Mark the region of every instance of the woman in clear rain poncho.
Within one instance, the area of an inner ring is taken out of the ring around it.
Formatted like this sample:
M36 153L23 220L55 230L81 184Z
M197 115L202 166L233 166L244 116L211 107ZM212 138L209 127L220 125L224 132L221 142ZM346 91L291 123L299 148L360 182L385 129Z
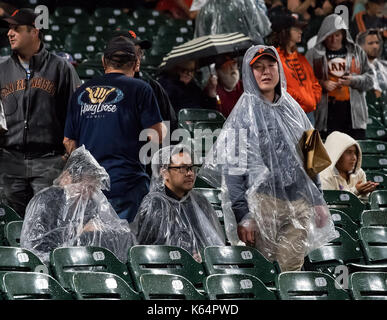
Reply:
M28 204L21 234L21 247L29 249L38 255L45 263L49 262L50 251L58 247L85 246L97 246L106 248L113 252L122 262L126 262L129 247L135 244L135 238L131 232L127 221L119 218L102 191L110 189L110 179L104 168L100 166L87 149L83 145L72 152L60 176L53 181L53 186L44 189L35 195Z
M258 45L250 48L245 54L242 67L244 91L224 125L220 134L206 158L199 175L207 178L213 186L222 188L222 203L228 239L234 244L241 240L247 244L255 246L270 261L278 261L282 271L300 270L306 254L337 237L332 220L320 189L318 175L312 180L304 170L302 155L298 143L304 131L313 128L299 104L286 92L286 81L276 48Z
M152 158L152 177L150 191L144 198L135 219L130 225L136 236L138 244L152 244L177 246L187 250L197 261L201 262L200 250L207 246L216 245L225 245L224 233L213 208L207 199L202 195L192 190L196 176L196 170L192 163L190 150L186 147L181 145L171 146L160 149Z

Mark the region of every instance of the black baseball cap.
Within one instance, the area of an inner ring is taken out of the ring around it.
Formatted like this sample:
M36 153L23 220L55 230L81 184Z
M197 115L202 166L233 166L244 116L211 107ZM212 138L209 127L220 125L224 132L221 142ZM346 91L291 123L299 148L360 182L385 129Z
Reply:
M130 39L126 37L119 36L111 39L107 44L104 51L104 57L110 60L123 63L136 60L136 49L134 43Z
M126 30L116 29L113 33L113 37L122 36L129 38L135 45L139 45L141 49L147 49L151 48L152 44L149 40L143 39L145 40L140 40L137 36L135 32L132 30Z
M288 29L292 27L297 27L301 29L305 28L307 26L307 22L305 21L300 20L297 14L292 13L292 14L288 13L284 13L277 16L273 19L271 29L275 32L280 32L281 30Z
M250 65L253 65L256 61L265 56L269 56L270 57L276 61L278 62L278 61L277 57L275 53L272 49L268 48L265 49L261 48L261 49L257 51L257 52L254 56L250 62Z
M4 18L2 19L12 25L29 25L35 27L35 20L38 16L32 9L28 8L22 8L14 11L11 15Z

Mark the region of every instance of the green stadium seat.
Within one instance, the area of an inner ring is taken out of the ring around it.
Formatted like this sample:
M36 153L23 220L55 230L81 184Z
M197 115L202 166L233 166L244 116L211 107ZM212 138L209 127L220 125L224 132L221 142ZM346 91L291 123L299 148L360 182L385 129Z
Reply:
M10 272L3 275L0 284L2 290L7 300L72 300L72 295L63 288L60 285L56 280L49 275L41 273L29 272Z
M378 109L374 106L370 104L368 104L368 115L374 117L379 120L382 120L382 114L381 110Z
M128 267L131 271L136 287L137 292L142 290L140 280L141 275L148 273L159 274L175 274L180 275L192 282L195 287L200 288L203 286L203 282L205 275L203 266L194 259L188 251L179 247L163 245L138 245L130 248L129 250Z
M365 204L360 201L357 196L352 193L347 191L333 190L323 190L324 198L327 204L330 209L337 209L347 214L355 223L359 224L362 211L365 209Z
M49 19L50 25L71 26L70 27L78 23L78 20L82 20L82 17L70 16L72 17L66 16L59 16L51 15Z
M305 259L304 268L308 271L317 271L326 273L335 276L335 268L340 265L346 265L350 263L355 263L360 264L364 263L364 258L358 241L354 239L344 230L336 226L335 229L338 233L339 237L333 240L326 245L312 251L308 255Z
M195 188L194 190L199 193L203 195L213 206L221 206L221 191L220 189L208 188Z
M14 271L23 272L40 272L49 273L49 270L44 264L34 253L29 250L23 248L11 247L5 247L3 245L0 249L0 274L3 274L7 272L16 272Z
M1 48L0 49L0 56L10 56L12 52L13 51L9 48L11 47L6 46Z
M369 198L371 210L387 210L387 190L376 190L372 192Z
M371 127L366 129L366 139L382 140L386 140L387 136L387 133L384 127L384 125L380 127Z
M363 170L378 170L387 169L387 155L363 155L362 160L362 166Z
M276 280L276 284L279 294L281 300L350 300L349 294L336 282L334 278L327 274L323 273L309 271L311 272L284 272L280 274Z
M120 277L114 274L101 272L78 272L73 274L72 281L72 290L75 294L77 300L141 300L140 294L136 292Z
M83 63L76 67L76 70L80 79L90 79L97 76L102 75L103 75L103 72L98 68L92 67L85 65L84 66Z
M377 190L382 190L387 188L387 171L367 171L366 174L367 180L379 183L379 184L376 189Z
M378 119L378 118L373 116L369 116L367 120L367 129L370 128L377 128L384 127L384 124L379 120Z
M94 10L94 16L98 18L99 17L118 17L124 15L123 11L119 8L107 7L99 7Z
M15 211L10 207L0 202L0 245L4 244L5 243L4 234L4 228L7 223L13 221L22 221L22 219L16 211Z
M187 279L182 276L173 274L143 274L140 278L141 285L143 294L146 300L155 300L153 299L162 300L166 299L169 300L206 300L206 297L197 291L194 285Z
M71 289L71 283L74 272L86 271L101 272L105 272L115 274L119 276L131 286L133 286L129 271L124 263L120 262L114 254L106 248L89 246L87 247L67 247L57 248L52 251L50 255L50 263L53 274L55 277L65 289Z
M339 210L334 209L330 209L330 211L335 227L339 227L343 229L348 232L349 235L353 238L357 240L358 238L357 229L358 231L359 226L354 222L352 220L348 215L343 212Z
M373 210L364 210L361 216L361 226L365 227L368 226L383 226L387 227L387 211Z
M83 18L82 17L88 14L85 10L84 8L80 7L69 6L65 6L63 7L56 7L56 9L54 11L54 15L57 17L63 16L68 17L74 17L72 16L79 17Z
M353 299L358 300L387 300L387 272L356 272L351 274L349 280L349 289Z
M204 121L223 122L227 119L218 111L209 109L185 108L187 109L181 109L178 114L178 118L179 122L190 121L195 122L200 121Z
M359 144L363 154L387 154L387 144L386 142L371 140L359 140L357 141Z
M387 227L361 227L359 231L359 236L363 249L367 264L383 264L387 269Z
M277 300L276 294L268 289L263 282L253 275L247 274L215 274L207 277L205 283L205 290L210 300Z
M23 224L23 221L11 221L6 224L4 229L5 237L5 241L9 246L16 247L20 247L20 237Z
M195 189L200 188L205 188L205 189L209 188L213 188L210 184L208 180L204 177L197 177L195 181L194 189L195 187Z
M276 277L280 272L280 268L277 262L273 263L269 261L255 248L243 246L209 246L204 249L204 254L203 263L207 274L249 274L254 276L261 280L266 285L274 285L274 281Z

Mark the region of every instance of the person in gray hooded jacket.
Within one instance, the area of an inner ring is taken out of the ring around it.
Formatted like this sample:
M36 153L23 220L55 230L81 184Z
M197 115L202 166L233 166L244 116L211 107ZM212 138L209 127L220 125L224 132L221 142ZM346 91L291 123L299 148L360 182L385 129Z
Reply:
M372 71L367 59L365 52L352 40L346 24L340 15L332 14L324 19L318 32L316 45L307 52L306 57L309 62L312 66L315 74L323 89L322 97L315 111L315 126L320 132L323 138L333 131L340 131L346 133L356 139L365 139L365 132L367 124L368 112L365 97L365 92L371 89L373 85L372 80Z

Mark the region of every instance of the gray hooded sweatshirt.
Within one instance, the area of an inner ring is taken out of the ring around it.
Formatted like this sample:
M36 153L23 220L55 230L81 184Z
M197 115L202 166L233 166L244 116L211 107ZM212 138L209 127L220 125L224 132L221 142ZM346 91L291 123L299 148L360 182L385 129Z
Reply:
M353 129L366 129L367 125L368 113L365 97L365 92L373 88L373 83L372 77L373 73L370 65L369 65L367 56L361 47L354 43L349 33L348 28L343 20L339 15L331 14L324 19L318 32L315 46L306 52L306 58L312 66L315 74L319 81L328 80L328 64L326 56L326 48L323 42L330 35L339 30L344 29L346 33L346 37L345 46L347 50L346 65L346 72L349 72L353 58L356 66L360 71L360 74L351 74L352 78L349 90L350 92L351 116ZM323 89L322 97L316 109L315 114L316 122L314 127L320 131L327 131L328 107L328 93Z

